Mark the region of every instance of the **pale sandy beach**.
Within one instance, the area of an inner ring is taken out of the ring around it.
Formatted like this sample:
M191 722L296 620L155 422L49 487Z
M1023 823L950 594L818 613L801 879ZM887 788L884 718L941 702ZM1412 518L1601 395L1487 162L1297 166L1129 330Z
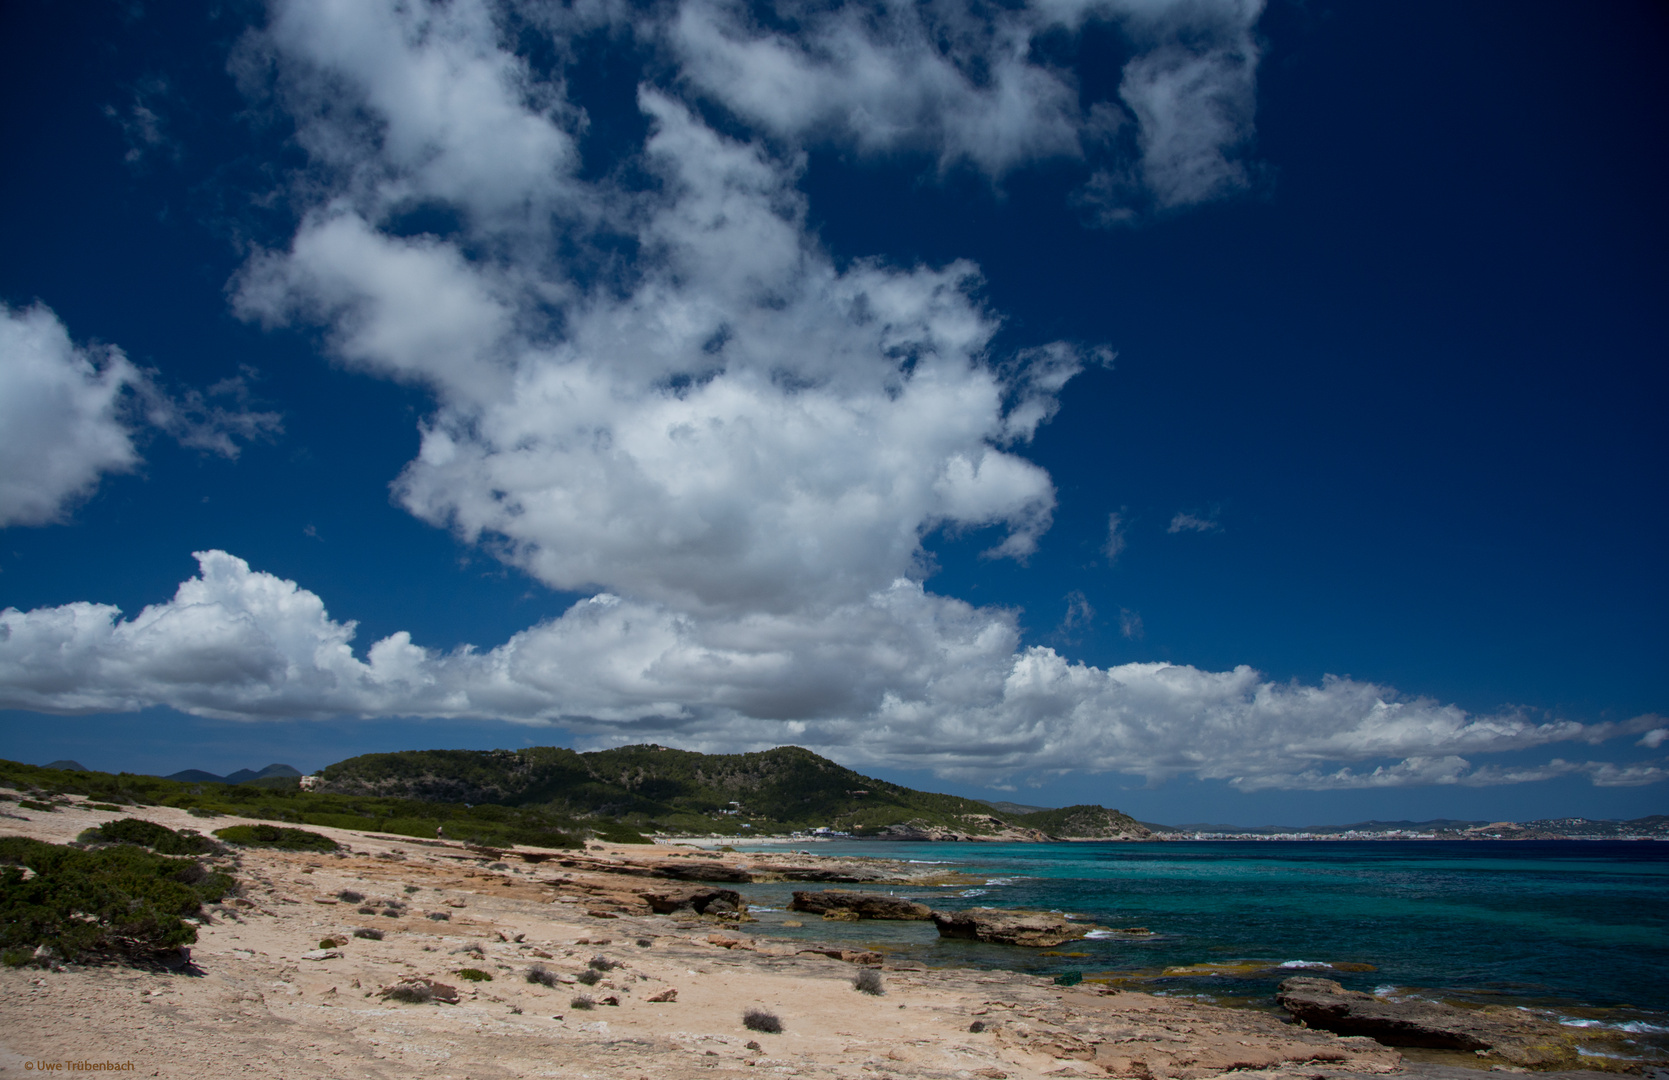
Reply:
M882 957L755 937L711 916L652 914L642 894L688 886L640 875L644 863L710 862L693 848L591 845L584 854L517 851L498 857L456 845L319 829L352 851L325 856L250 849L242 853L242 896L215 908L191 950L190 969L146 971L114 966L0 970L0 1075L22 1077L88 1062L140 1076L401 1077L695 1077L780 1075L839 1078L1012 1078L1107 1076L1196 1080L1235 1071L1273 1078L1407 1072L1403 1055L1364 1038L1344 1038L1283 1023L1270 1014L1130 992L1058 987L1041 978L997 971L947 970L881 964L885 995L860 994L851 985L856 971ZM203 820L170 808L146 807L115 814L85 809L79 805L50 814L7 807L0 832L63 843L88 827L122 815L206 831L237 819ZM851 864L792 853L746 852L723 857L760 878L780 869ZM457 1003L406 1004L383 999L379 991L418 978L456 988ZM741 1023L747 1008L764 1008L781 1018L781 1034L755 1033ZM362 894L381 911L390 899L405 903L402 915L365 914L337 897L344 889ZM592 988L569 982L599 955L615 964ZM555 987L530 983L526 972L540 962L558 975ZM491 982L467 982L455 973L466 966L490 973ZM383 931L382 941L351 936L364 926ZM587 1011L572 1004L582 992L599 1003ZM1413 1067L1427 1074L1449 1071L1427 1061ZM346 942L322 951L326 937Z

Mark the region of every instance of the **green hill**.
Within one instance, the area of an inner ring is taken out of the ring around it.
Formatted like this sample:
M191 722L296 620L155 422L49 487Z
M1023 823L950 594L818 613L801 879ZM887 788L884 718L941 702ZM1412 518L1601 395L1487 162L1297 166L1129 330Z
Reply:
M709 755L648 744L584 753L553 747L487 751L437 750L362 755L326 767L318 791L330 794L540 808L581 818L609 818L642 830L740 835L822 827L865 835L893 825L946 828L966 834L995 833L986 805L974 800L919 791L862 775L799 747L781 747L753 754Z
M1062 839L1147 839L1152 835L1152 831L1128 815L1096 805L1086 804L1035 812L1010 818L1012 824L1040 830L1054 837Z

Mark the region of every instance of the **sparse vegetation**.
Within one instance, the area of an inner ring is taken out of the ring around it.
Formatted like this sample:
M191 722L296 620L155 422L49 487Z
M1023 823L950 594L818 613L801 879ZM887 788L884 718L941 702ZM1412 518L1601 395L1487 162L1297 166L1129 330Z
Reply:
M635 943L637 947L648 948L654 944L651 938L638 938Z
M601 972L606 972L612 970L620 965L616 962L603 955L597 955L589 960L587 966L592 969Z
M327 937L319 941L318 948L322 950L326 950L340 947L348 943L346 938Z
M526 974L526 981L532 984L541 985L552 988L560 984L556 972L539 963L535 963L528 970Z
M597 970L587 968L578 973L575 977L579 983L589 986L594 986L600 981L601 975Z
M365 898L363 894L357 891L349 889L343 889L336 894L337 898L342 901L350 903L359 903L363 902Z
M421 890L420 886L408 884L404 886L404 891L408 894L414 894Z
M61 960L106 957L143 958L177 949L196 941L196 928L182 920L202 914L202 904L217 902L235 887L233 878L190 859L166 857L129 844L86 850L15 837L2 837L0 845L0 950L10 955L43 947ZM24 868L34 872L26 879Z
M357 913L365 915L374 915L378 912L375 907L368 905L362 905L357 909Z
M475 968L462 968L455 973L460 978L472 982L489 982L493 980L493 976L488 972Z
M337 850L339 845L333 840L320 834L305 830L262 824L233 826L214 831L214 835L227 842L247 846L269 847L283 850L328 852Z
M783 1030L781 1020L775 1014L759 1008L750 1008L743 1014L743 1026L749 1030L764 1033L779 1033Z
M100 803L88 803L86 808L104 812L120 812L121 807L112 804Z
M450 914L446 912L432 912L427 914L427 918L434 921L450 921Z
M986 1030L987 1026L986 1022L982 1020L974 1020L969 1026L968 1030L972 1033L980 1033Z
M353 936L356 938L379 941L384 939L384 933L382 930L373 928L358 928L353 931Z
M880 971L874 968L865 967L859 970L855 976L853 982L854 989L865 994L880 996L885 994L882 977Z
M588 995L580 995L573 998L570 1003L570 1007L576 1010L585 1011L595 1008L595 1001Z
M54 805L36 800L27 798L18 799L18 806L23 809L45 812L53 812L57 809Z

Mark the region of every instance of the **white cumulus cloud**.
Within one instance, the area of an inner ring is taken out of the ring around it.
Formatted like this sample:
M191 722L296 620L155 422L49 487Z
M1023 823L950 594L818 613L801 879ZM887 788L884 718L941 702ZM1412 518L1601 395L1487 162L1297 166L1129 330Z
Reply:
M1655 716L1615 725L1535 720L1516 714L1482 716L1366 683L1331 677L1314 686L1273 683L1246 666L1222 673L1162 662L1100 667L1070 661L1048 647L1021 648L1013 614L934 595L904 579L817 617L760 612L696 615L604 593L491 649L427 650L402 631L353 652L354 623L332 619L320 597L221 551L198 552L200 571L171 598L124 620L114 607L88 603L0 613L0 707L74 714L169 706L198 715L236 720L391 716L498 719L563 726L596 746L649 739L714 751L796 742L856 764L925 767L944 775L991 783L1019 773L1107 771L1142 775L1155 782L1178 776L1225 780L1244 790L1522 783L1577 772L1606 787L1659 782L1661 764L1551 761L1543 767L1473 766L1467 757L1639 733Z
M0 526L44 524L61 520L69 504L91 493L104 473L129 471L140 461L124 413L124 391L142 376L118 349L107 347L77 348L56 316L42 305L18 311L0 304Z
M1083 199L1105 222L1212 200L1249 186L1244 151L1252 136L1258 49L1253 30L1262 11L1262 0L1051 0L998 7L961 3L852 3L835 6L779 5L768 24L755 9L734 0L684 0L666 31L686 82L779 139L846 142L869 154L901 149L931 153L943 169L964 161L996 178L1040 158L1084 159L1095 168ZM1049 60L1045 37L1076 36L1090 20L1115 24L1131 48L1116 100L1083 102L1075 71Z
M282 428L277 414L237 407L248 394L241 378L226 380L204 392L193 388L172 396L159 384L156 373L133 366L120 348L108 345L76 346L60 319L43 304L19 310L0 303L0 527L61 522L73 505L93 492L104 474L132 471L142 460L134 441L146 426L156 428L187 446L235 458L239 452L238 442L272 434ZM230 398L234 408L218 403Z

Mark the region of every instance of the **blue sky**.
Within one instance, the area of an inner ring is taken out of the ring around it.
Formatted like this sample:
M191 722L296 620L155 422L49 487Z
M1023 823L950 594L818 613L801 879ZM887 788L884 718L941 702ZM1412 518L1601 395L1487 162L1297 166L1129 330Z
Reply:
M323 764L372 749L656 742L716 752L804 744L856 768L927 787L1040 804L1098 800L1155 820L1252 823L1434 817L1638 816L1666 810L1665 321L1666 16L1654 5L1359 5L1051 0L1030 5L451 4L228 3L210 12L22 1L0 12L5 146L0 256L0 756L141 771Z

